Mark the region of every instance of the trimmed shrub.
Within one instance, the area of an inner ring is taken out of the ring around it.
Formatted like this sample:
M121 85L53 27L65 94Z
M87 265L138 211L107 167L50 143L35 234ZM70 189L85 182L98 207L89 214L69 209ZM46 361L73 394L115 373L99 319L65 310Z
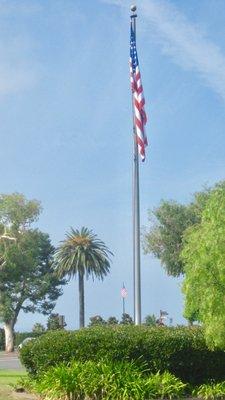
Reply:
M84 362L89 360L98 361L104 358L113 361L130 361L134 360L138 363L145 363L150 373L154 373L168 371L183 381L196 385L204 383L212 379L218 382L225 379L225 352L221 351L210 351L206 345L202 329L198 328L173 328L157 327L153 328L141 326L114 326L112 327L98 327L88 328L73 332L65 331L47 333L28 344L21 350L21 360L29 372L34 375L48 368L61 362L69 362L73 360Z

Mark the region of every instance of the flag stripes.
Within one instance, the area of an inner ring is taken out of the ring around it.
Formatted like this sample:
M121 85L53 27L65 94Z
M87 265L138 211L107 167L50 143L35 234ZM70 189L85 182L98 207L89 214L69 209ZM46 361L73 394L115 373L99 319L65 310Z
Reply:
M121 292L121 297L124 298L128 297L127 296L127 289L123 286L121 289L120 294Z
M145 111L145 101L143 89L139 67L138 57L136 47L136 40L134 30L131 21L130 46L130 80L132 93L134 112L134 124L136 132L136 138L138 146L138 150L143 162L145 159L145 148L148 144L147 139L145 132L145 126L147 122L147 119Z

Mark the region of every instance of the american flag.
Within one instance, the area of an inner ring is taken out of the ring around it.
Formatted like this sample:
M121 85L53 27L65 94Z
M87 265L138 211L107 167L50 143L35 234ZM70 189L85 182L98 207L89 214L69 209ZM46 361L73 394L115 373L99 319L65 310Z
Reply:
M127 296L127 290L123 284L123 287L121 289L121 296L122 298L126 298Z
M136 40L134 30L131 21L130 46L130 78L132 94L134 111L134 121L136 132L136 138L138 146L138 150L143 162L145 159L145 148L148 144L147 139L145 132L145 127L147 119L144 107L145 105L145 101L143 89L142 85L137 52L136 47Z

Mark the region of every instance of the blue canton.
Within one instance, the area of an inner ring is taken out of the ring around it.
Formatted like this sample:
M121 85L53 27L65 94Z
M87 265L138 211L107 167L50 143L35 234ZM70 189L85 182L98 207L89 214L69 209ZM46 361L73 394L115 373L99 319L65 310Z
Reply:
M131 64L133 73L135 73L136 69L136 68L138 65L138 57L136 47L135 34L131 23L130 45L130 52Z

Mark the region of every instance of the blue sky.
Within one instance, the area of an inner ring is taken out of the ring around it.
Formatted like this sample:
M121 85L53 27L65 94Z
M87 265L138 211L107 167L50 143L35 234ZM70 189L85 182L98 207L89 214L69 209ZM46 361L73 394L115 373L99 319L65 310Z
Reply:
M115 254L110 275L102 282L86 282L86 322L93 315L99 314L106 318L112 315L120 317L122 312L120 289L123 281L128 290L126 311L133 314L132 287L132 228L131 205L132 127L128 61L129 53L129 16L130 2L126 0L12 0L8 1L0 0L0 83L1 193L22 192L29 198L37 198L42 202L43 210L38 226L49 235L56 246L70 226L77 228L86 226L94 231ZM207 183L212 184L224 178L225 144L225 50L224 33L225 7L224 0L188 0L141 0L136 2L138 8L137 43L148 117L147 132L149 143L146 162L140 166L141 193L141 226L148 225L148 210L158 205L162 198L185 202L191 200L191 194ZM175 323L182 323L182 297L180 293L180 281L166 276L158 261L149 255L142 255L142 315L158 314L160 309L166 309ZM78 328L78 296L77 281L72 281L64 290L64 294L58 301L55 311L64 314L69 328ZM16 330L30 330L35 321L46 322L43 316L31 314L19 317Z

